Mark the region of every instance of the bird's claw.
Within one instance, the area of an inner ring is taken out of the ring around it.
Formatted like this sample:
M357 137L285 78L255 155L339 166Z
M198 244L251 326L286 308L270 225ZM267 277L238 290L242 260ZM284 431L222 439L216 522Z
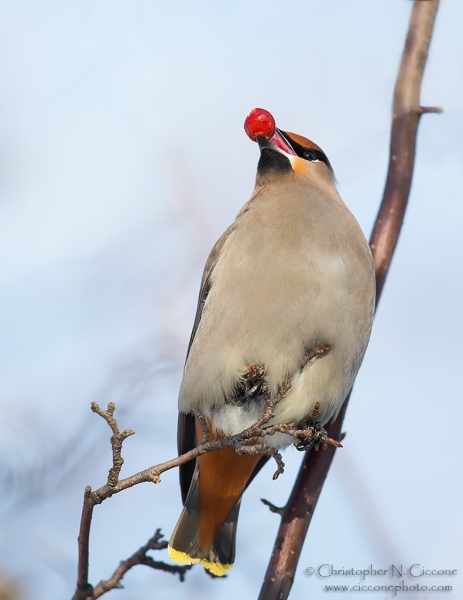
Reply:
M319 444L325 445L328 436L326 430L322 427L320 423L309 422L307 427L306 427L299 438L295 438L294 445L298 451L306 451L311 449L314 447L318 449Z

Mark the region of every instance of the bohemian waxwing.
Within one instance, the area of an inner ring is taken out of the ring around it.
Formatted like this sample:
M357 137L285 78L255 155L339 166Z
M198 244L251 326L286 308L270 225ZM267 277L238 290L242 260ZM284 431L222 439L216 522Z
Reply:
M245 386L251 364L263 369L267 393L274 396L288 378L293 382L290 390L276 408L273 423L305 422L312 419L323 425L338 413L361 365L370 335L375 302L375 273L369 246L356 220L338 194L329 160L318 146L304 137L277 129L270 141L257 137L261 152L253 195L215 245L206 263L179 396L178 446L181 454L196 446L202 432L191 411L196 408L207 418L212 439L240 433L262 416L266 406L261 390ZM205 454L181 467L180 478L184 508L169 543L169 553L172 560L185 564L200 563L214 575L223 575L231 568L234 559L237 518L243 491L265 461L261 455L238 455L232 447ZM279 433L265 438L265 443L281 449L294 441L290 436ZM304 362L311 350L325 347L330 349Z

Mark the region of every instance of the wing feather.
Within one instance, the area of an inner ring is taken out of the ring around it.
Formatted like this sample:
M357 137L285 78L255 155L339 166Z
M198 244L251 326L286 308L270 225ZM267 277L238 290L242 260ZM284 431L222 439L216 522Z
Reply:
M187 358L202 316L205 304L212 285L212 274L215 266L219 258L221 250L225 243L236 227L236 220L222 235L216 243L211 251L206 263L202 277L197 306L196 314L189 342L187 353ZM197 443L195 421L194 416L190 414L179 413L178 420L177 439L178 451L179 455L183 454L196 447ZM179 467L179 472L180 484L183 504L185 502L191 482L197 461L193 460Z

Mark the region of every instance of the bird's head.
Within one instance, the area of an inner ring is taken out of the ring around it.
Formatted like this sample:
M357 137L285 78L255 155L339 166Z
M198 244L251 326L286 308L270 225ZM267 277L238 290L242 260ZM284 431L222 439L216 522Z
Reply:
M310 140L297 134L282 131L276 128L273 136L269 140L264 137L256 136L261 154L257 170L257 186L293 178L315 185L319 182L334 185L334 174L328 158L320 147Z

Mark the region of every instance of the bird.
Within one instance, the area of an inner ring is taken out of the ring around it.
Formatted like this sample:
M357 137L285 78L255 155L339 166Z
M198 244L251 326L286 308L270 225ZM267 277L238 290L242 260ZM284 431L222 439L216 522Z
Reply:
M331 164L321 148L305 137L276 128L272 136L256 136L260 151L254 191L233 222L215 244L206 262L179 395L178 449L180 455L198 445L203 431L197 415L204 415L212 440L238 434L262 417L266 407L266 398L275 398L285 382L290 382L289 390L275 407L275 416L269 423L306 423L314 420L321 427L337 415L354 382L369 341L375 304L375 272L370 248L358 223L338 193ZM168 544L169 556L173 561L184 564L201 564L214 576L224 576L233 566L238 515L243 492L266 460L262 455L240 454L229 447L201 455L180 468L180 483L184 507ZM265 443L276 450L289 446L295 439L283 432L265 437ZM252 378L256 371L264 376Z

